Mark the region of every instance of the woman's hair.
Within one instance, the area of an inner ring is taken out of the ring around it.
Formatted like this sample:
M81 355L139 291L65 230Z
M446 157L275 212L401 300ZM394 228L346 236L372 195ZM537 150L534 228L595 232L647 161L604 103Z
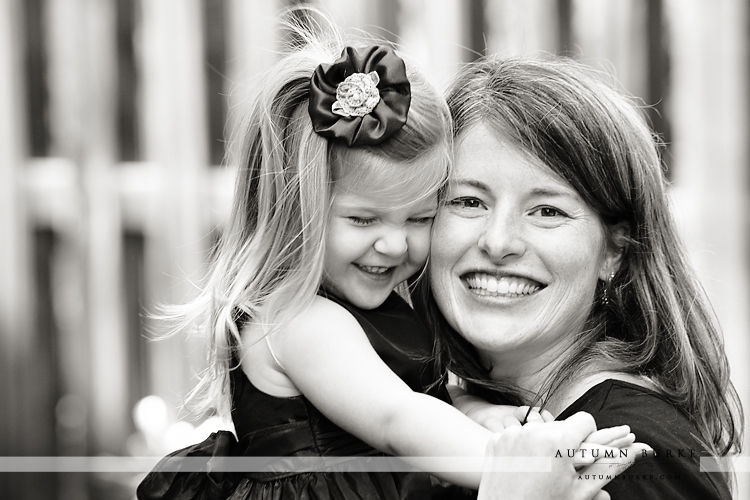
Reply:
M260 326L267 335L311 304L322 282L325 244L331 200L336 184L345 180L347 188L365 186L373 179L393 178L394 189L405 188L424 196L434 193L446 182L452 149L449 112L440 91L407 60L407 74L411 87L411 101L407 122L399 131L378 145L348 148L345 144L327 140L313 131L308 109L310 78L320 63L331 63L340 57L345 46L361 46L363 41L345 41L331 24L309 26L313 18L305 8L303 15L296 18L308 20L307 27L297 23L286 25L293 33L294 47L259 80L260 84L253 88L244 121L232 136L238 170L231 215L218 244L205 285L196 299L172 311L171 319L177 321L177 331L195 330L207 344L207 368L188 399L201 411L212 409L225 416L230 409L229 372L238 367L239 325L245 321Z
M636 105L605 82L598 73L568 59L484 59L467 65L457 76L447 96L452 115L454 140L481 123L542 160L549 168L568 182L601 218L609 246L622 252L621 264L611 283L600 282L597 295L607 294L608 301L597 300L569 355L558 366L537 398L543 400L574 378L579 371L594 362L605 369L645 376L696 424L706 445L717 455L740 449L742 410L730 377L721 333L708 299L688 261L670 211L657 141ZM501 393L512 402L529 400L507 383L489 380L489 372L480 362L475 349L452 329L438 313L427 284L418 294L429 320L437 323L436 355L443 369L450 370L465 380L474 391L486 397Z

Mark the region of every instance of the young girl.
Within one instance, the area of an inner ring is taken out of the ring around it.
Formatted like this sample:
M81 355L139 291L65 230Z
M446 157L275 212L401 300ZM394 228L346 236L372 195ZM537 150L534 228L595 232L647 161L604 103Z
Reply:
M387 454L408 457L415 465L430 468L427 457L460 457L461 473L442 473L441 479L477 489L490 432L449 405L445 388L431 389L438 377L429 361L433 338L393 289L424 268L428 255L431 225L438 206L438 192L447 179L451 153L449 112L438 91L387 46L344 47L340 41L324 43L311 38L305 47L287 56L267 74L254 97L243 133L234 205L207 287L188 310L209 340L209 369L198 386L205 405L232 416L237 438L225 431L172 456L366 456ZM151 473L139 487L138 498L406 498L429 498L450 488L421 473L296 473L287 471L229 474ZM459 498L467 491L451 490L451 498ZM620 429L617 438L629 431Z

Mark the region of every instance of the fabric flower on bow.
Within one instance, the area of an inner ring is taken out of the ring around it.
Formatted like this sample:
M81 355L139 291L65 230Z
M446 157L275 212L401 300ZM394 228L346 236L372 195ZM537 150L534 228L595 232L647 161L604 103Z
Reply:
M370 113L380 101L380 96L377 86L380 80L377 72L373 71L367 74L361 73L356 73L349 76L341 83L337 86L336 93L337 100L333 104L332 109L333 113L338 115L347 117L356 116L363 116Z
M389 47L374 45L360 49L345 47L341 57L332 63L319 65L311 78L310 87L309 112L315 132L325 137L343 141L349 146L374 145L383 141L399 130L406 123L411 97L404 61Z

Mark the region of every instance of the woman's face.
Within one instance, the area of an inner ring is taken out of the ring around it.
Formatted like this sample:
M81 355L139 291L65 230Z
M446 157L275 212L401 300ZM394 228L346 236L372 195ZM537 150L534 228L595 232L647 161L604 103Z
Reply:
M430 276L438 305L450 324L479 350L485 361L511 376L538 371L558 357L571 343L576 333L580 332L593 304L597 281L607 278L614 262L612 253L607 249L603 224L597 215L568 183L555 174L538 159L524 152L484 125L478 125L466 131L457 142L455 173L435 222L431 251Z

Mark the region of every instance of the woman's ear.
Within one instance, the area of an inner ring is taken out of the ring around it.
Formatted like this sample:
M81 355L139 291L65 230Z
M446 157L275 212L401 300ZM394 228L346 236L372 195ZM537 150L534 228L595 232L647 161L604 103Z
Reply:
M605 252L605 256L599 271L599 279L603 281L608 281L619 269L624 255L628 247L630 240L630 224L627 222L620 222L609 228L608 233L607 248Z

